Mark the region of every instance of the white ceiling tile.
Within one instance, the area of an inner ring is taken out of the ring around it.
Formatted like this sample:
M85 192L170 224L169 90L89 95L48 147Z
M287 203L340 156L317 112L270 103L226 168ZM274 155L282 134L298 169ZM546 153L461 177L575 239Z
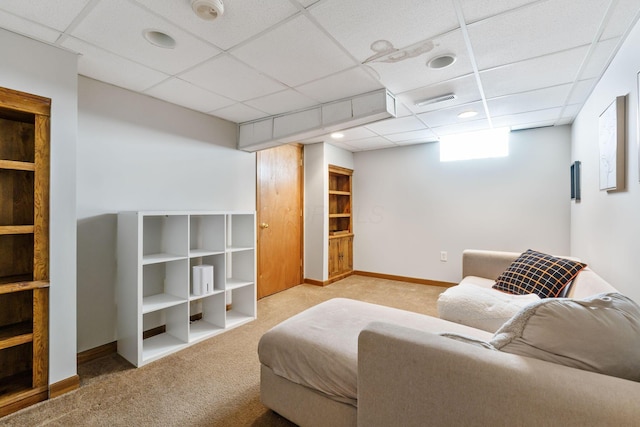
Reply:
M478 88L475 77L473 74L446 81L436 84L397 95L397 99L401 102L414 113L420 113L467 103L474 102L481 100L482 98ZM442 102L421 107L415 105L418 101L446 95L451 93L455 94L457 98L453 100Z
M556 86L532 91L490 99L487 100L489 111L492 117L501 116L508 114L515 114L530 111L541 110L556 107L562 107L566 101L573 84L566 84L564 85Z
M50 43L54 43L58 39L61 34L60 32L39 24L34 23L15 15L0 10L0 28L6 29L16 33Z
M441 136L463 133L467 132L471 132L488 129L490 128L489 124L487 120L476 120L474 121L466 122L453 125L447 125L435 128L432 129L436 135Z
M597 82L597 79L590 79L586 80L577 81L572 88L571 93L567 101L567 104L581 104L585 102L587 98L590 94L594 87Z
M364 126L368 129L380 135L392 134L406 131L419 130L427 128L420 120L413 116L409 116L407 117L386 119L366 125Z
M557 120L556 123L557 126L566 125L573 123L574 119L573 117L564 117L562 118Z
M486 118L484 106L481 102L476 102L454 106L456 107L445 108L424 113L418 115L419 119L425 123L430 127L437 127L447 125L453 125L457 123L462 123L466 121L474 121ZM471 118L464 119L458 118L458 114L468 111L475 111L479 114Z
M413 115L413 112L402 102L397 98L396 99L396 117L403 117Z
M340 131L344 136L342 140L346 142L360 139L369 138L377 136L374 132L364 127L359 127L350 129Z
M378 136L376 137L368 138L351 141L343 144L353 148L353 151L359 151L377 149L393 147L397 145L382 137Z
M81 54L78 60L78 72L82 75L128 89L136 91L142 91L170 77L163 73L156 71L103 50L77 39L72 37L68 37L60 44L64 47Z
M213 21L207 21L197 17L192 10L188 1L164 0L135 0L140 4L174 22L182 28L206 40L223 49L228 49L265 30L298 12L297 8L288 0L237 0L224 2L224 14Z
M539 0L492 0L488 1L468 0L459 0L466 23L470 23L518 8L528 4L534 3Z
M579 46L591 43L605 13L609 0L590 0L587 8L582 0L548 0L535 3L530 6L522 8L471 24L467 27L479 69L485 69ZM565 31L569 27L573 31Z
M372 91L384 87L381 83L373 78L365 71L357 67L296 87L296 90L316 100L321 103L325 103L352 96Z
M616 2L612 2L615 6L615 8L609 19L601 36L601 40L603 40L624 35L626 30L637 18L640 11L640 2L637 0L619 0Z
M563 108L551 108L549 109L507 115L493 118L493 123L494 127L498 127L515 126L519 128L528 127L533 127L542 126L542 123L548 123L545 125L553 125L558 118Z
M245 102L248 105L272 115L280 114L284 112L290 112L317 105L316 101L292 89L287 90L268 95Z
M228 55L221 55L181 75L182 79L219 94L238 101L243 101L256 98L284 90L286 87L243 64Z
M267 114L240 103L237 103L230 106L226 107L210 112L210 114L233 122L240 123L259 119L267 116Z
M297 0L298 4L299 2L303 7L307 8L312 5L318 3L319 0Z
M145 91L148 95L189 108L202 112L208 112L232 105L234 101L211 92L209 92L192 84L177 78L171 78Z
M412 131L393 134L385 135L385 138L397 144L410 143L414 143L419 141L424 142L429 142L437 140L437 136L432 130L428 129L424 129L422 130Z
M433 0L390 2L386 0L326 0L309 10L318 22L326 29L355 57L362 62L381 51L382 44L373 44L377 41L385 41L394 48L401 50L420 42L427 41L437 35L445 33L458 27L457 17L450 1ZM374 45L376 50L371 49Z
M59 31L65 31L69 25L89 2L89 0L58 0L36 1L14 0L2 0L0 3L0 9L4 10L23 17L29 20L46 26Z
M396 62L383 62L371 61L366 64L378 75L381 82L393 93L399 93L419 87L430 85L440 81L451 79L474 72L461 31L457 30L432 39L433 47L429 52ZM452 54L456 56L456 61L448 67L441 69L431 69L426 65L429 60L447 54Z
M160 71L172 74L189 68L217 54L219 50L195 37L174 25L142 8L124 0L111 0L107 2L99 2L87 16L78 25L72 32L73 36L88 41L97 46ZM166 33L176 40L176 46L172 49L163 48L153 45L145 40L143 33L146 28Z
M480 76L486 97L491 98L513 93L523 92L564 83L572 83L577 77L581 64L589 50L588 46L568 50L511 64L481 72Z
M237 58L268 75L292 87L353 67L356 63L306 17L301 15L285 23L236 49L231 53Z
M615 52L615 49L620 39L614 38L597 43L582 72L579 79L599 78L604 70L608 65Z

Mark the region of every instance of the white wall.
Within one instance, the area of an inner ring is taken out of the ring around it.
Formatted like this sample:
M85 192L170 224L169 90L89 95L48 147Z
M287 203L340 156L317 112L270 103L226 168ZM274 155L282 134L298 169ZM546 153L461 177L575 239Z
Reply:
M78 352L116 340L115 280L116 276L116 213L128 210L255 210L255 154L236 150L236 125L232 123L80 76L78 91L78 171L77 175L78 257Z
M529 248L551 253L569 254L570 180L570 130L568 126L514 132L510 133L510 155L505 158L440 163L439 158L439 145L435 143L356 153L354 177L354 266L356 270L457 283L461 276L461 253L466 248L523 251ZM440 262L440 251L448 252L448 262Z
M637 129L638 111L637 74L640 70L640 23L637 23L572 125L572 158L582 162L582 200L571 207L571 253L581 258L595 271L623 293L640 303L640 285L637 265L640 252L640 188L638 170L638 150ZM626 190L613 193L599 190L598 116L619 95L627 95Z
M75 186L76 165L77 113L76 107L77 81L77 56L68 52L0 29L0 86L52 98L51 118L50 233L50 364L49 383L51 384L76 375L76 216L75 212L76 196Z
M325 282L328 278L328 166L333 165L350 169L354 167L353 153L323 142L304 146L305 201L304 262L304 278Z

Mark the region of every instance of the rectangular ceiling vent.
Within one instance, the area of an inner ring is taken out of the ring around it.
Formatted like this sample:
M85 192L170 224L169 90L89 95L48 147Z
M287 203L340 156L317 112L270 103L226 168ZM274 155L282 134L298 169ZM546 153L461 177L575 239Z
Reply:
M458 97L454 94L452 93L448 93L450 94L447 94L431 98L424 99L422 100L416 101L415 105L419 107L422 107L433 104L452 100L456 99Z

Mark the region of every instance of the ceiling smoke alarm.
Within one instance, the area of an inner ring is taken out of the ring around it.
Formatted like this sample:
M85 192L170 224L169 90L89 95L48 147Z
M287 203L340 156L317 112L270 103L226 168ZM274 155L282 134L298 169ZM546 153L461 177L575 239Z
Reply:
M224 12L224 5L222 0L192 0L191 6L196 15L202 19L207 20L215 20L218 16L222 16Z

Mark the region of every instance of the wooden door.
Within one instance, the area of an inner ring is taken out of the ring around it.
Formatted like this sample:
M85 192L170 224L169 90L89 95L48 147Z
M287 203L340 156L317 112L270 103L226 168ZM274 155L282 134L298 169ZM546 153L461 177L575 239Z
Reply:
M303 237L303 218L302 214L303 186L302 147L297 145L286 145L257 152L257 177L258 269L258 299L292 287L302 283Z

